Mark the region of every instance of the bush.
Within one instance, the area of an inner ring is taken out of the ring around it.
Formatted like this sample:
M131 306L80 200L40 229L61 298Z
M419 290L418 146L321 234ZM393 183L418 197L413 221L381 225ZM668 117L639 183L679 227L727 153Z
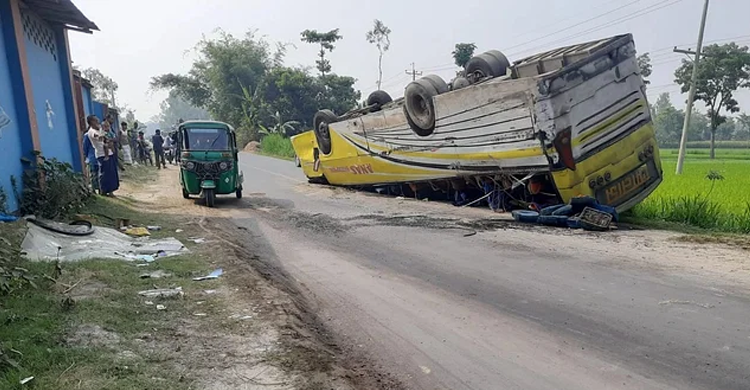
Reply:
M23 188L20 197L16 190L16 195L20 201L21 212L25 215L32 214L41 217L53 219L72 214L82 209L92 194L82 174L75 172L69 163L62 162L54 158L49 159L37 154L38 159L31 169L25 171L22 178Z
M274 133L264 136L261 140L260 146L261 152L265 154L287 158L293 158L295 154L292 144L290 139L280 134Z

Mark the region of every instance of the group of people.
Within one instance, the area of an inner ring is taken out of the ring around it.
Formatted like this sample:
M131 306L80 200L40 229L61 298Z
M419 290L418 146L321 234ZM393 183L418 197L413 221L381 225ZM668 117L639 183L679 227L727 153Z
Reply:
M122 146L122 136L118 137L117 132L112 130L112 116L107 116L104 121L100 122L99 118L94 115L90 115L86 119L88 127L83 140L83 149L91 183L92 189L102 195L111 196L119 187L119 176L118 167L121 167L117 153L118 145ZM124 155L130 155L129 150L127 152L123 151Z
M111 115L106 116L102 122L95 115L91 115L86 118L87 126L83 141L83 149L92 189L102 195L111 196L119 187L119 170L125 170L125 165L146 164L154 165L154 161L151 157L152 150L155 157L156 166L160 169L167 168L165 154L169 153L174 156L176 146L172 136L161 136L161 132L158 128L150 142L145 138L143 131L136 132L137 127L129 132L127 122L122 122L118 130ZM122 158L118 155L122 150ZM175 161L172 157L170 162Z

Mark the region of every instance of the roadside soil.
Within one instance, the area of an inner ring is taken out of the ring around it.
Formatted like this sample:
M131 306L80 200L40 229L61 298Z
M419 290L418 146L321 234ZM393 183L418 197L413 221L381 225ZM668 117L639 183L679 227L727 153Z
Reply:
M389 375L385 374L364 355L348 347L329 331L309 308L309 304L297 287L296 282L274 263L274 254L262 237L247 229L233 224L231 216L236 211L220 207L224 203L248 207L248 200L237 202L234 196L217 198L218 208L206 208L199 199L184 200L181 195L176 166L158 172L157 180L138 183L123 183L117 194L121 201L130 203L140 211L183 219L185 223L179 228L206 239L202 244L189 246L192 250L210 258L215 266L223 268L222 286L211 290L210 298L201 293L192 297L186 293L186 299L201 302L209 299L219 300L212 311L195 307L203 315L179 319L180 325L172 338L160 340L154 348L177 349L178 353L172 353L169 359L174 359L178 370L203 379L193 389L402 389L402 385Z

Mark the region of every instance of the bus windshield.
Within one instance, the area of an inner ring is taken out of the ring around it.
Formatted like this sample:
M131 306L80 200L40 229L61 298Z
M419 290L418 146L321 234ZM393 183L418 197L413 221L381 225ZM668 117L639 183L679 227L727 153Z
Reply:
M219 128L187 128L185 131L185 135L183 141L183 147L187 150L229 150L229 133L227 129Z

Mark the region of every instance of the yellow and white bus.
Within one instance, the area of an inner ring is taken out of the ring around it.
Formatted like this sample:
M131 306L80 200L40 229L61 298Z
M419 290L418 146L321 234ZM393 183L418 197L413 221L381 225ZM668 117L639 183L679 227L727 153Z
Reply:
M368 97L367 107L338 116L327 110L318 111L314 119L314 129L293 137L292 142L304 172L310 179L342 186L389 186L408 183L416 192L420 188L451 190L471 186L478 188L490 180L504 191L527 191L543 188L562 203L585 194L622 212L646 198L662 181L661 165L644 84L640 74L632 35L628 34L556 49L516 61L512 66L501 52L491 51L475 57L465 66L465 74L447 83L432 74L408 84L403 98L393 101L384 91L376 91Z

